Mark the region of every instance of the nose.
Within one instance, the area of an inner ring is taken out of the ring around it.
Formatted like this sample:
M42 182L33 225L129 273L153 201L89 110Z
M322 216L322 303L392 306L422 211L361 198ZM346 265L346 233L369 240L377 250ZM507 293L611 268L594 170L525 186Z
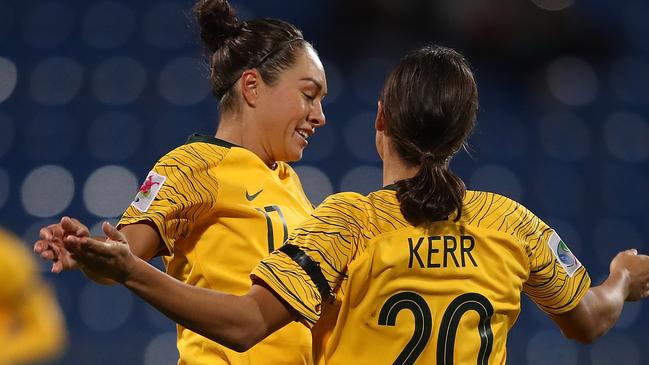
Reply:
M313 105L311 112L309 115L309 122L313 124L314 127L318 128L324 126L326 123L326 119L322 106L321 101L316 101Z

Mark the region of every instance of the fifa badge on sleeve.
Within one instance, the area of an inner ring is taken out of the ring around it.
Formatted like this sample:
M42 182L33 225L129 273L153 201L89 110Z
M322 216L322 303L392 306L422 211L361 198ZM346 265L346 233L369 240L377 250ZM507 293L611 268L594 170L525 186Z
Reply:
M581 262L580 262L556 232L553 232L548 241L548 243L552 251L559 263L565 270L567 272L568 276L572 277L577 270L582 266Z
M153 171L150 171L145 180L139 189L131 205L137 209L142 212L146 212L149 208L166 180L166 176L160 175Z

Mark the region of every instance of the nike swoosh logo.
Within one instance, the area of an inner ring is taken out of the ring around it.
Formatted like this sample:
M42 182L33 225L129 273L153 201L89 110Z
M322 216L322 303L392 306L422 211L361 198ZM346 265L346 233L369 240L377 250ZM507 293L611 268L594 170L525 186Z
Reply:
M257 192L257 193L250 195L246 189L246 199L249 201L253 201L262 191L263 193L263 189L262 189Z

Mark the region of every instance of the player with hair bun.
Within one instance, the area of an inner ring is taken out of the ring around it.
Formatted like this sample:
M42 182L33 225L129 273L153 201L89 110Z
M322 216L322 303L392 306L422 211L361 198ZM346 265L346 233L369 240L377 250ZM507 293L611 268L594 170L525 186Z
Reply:
M167 277L130 253L126 237L106 222L102 229L112 240L105 242L72 235L65 238L66 247L85 264L118 281L176 321L219 342L243 351L295 319L328 335L318 341L316 360L328 364L506 364L506 339L520 312L522 292L526 294L557 324L566 336L588 344L607 332L619 318L625 302L649 296L649 257L630 250L618 253L611 263L609 276L602 284L592 287L588 273L553 229L517 202L497 194L466 190L462 181L449 170L448 162L465 142L474 127L478 104L477 86L467 61L457 51L432 45L409 53L389 75L378 104L376 123L376 146L383 163L383 188L364 196L356 193L340 193L330 196L291 234L287 243L262 260L252 273L254 284L247 294L239 296L191 287ZM73 233L80 225L66 221L66 231ZM214 243L228 245L225 240Z
M286 162L299 160L312 134L326 123L321 104L327 90L324 69L315 50L296 27L286 22L274 19L238 20L227 0L203 0L195 5L194 11L209 58L212 88L219 104L221 116L215 136L192 135L186 143L161 157L148 175L132 203L119 221L118 228L132 243L131 251L146 261L158 255L163 256L167 274L187 285L245 295L250 285L249 273L261 259L285 241L290 230L307 217L313 209L295 172ZM311 336L309 330L295 322L241 354L205 338L182 325L178 325L179 364L311 364ZM80 266L62 245L63 227L60 223L42 229L33 249L45 259L53 261L52 271L58 272ZM87 268L82 268L89 276L101 281L103 276ZM89 236L86 226L74 232L80 236ZM69 217L61 221L70 223Z

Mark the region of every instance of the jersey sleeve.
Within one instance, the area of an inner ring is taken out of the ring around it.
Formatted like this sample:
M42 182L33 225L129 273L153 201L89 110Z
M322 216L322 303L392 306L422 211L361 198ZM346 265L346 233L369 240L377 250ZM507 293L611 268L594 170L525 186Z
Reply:
M530 273L528 279L522 289L543 311L553 314L559 314L567 312L577 306L590 287L591 281L587 271L554 230L547 226L544 222L522 206L518 204L517 220L514 231L524 245L528 256Z
M208 209L215 203L218 192L218 182L215 176L208 176L210 161L205 161L196 147L185 147L173 151L161 158L149 173L137 193L133 201L126 210L118 223L118 227L136 223L146 222L154 225L170 253L173 253L176 241L188 236L193 223L203 210Z
M346 274L348 265L354 258L358 250L361 229L364 225L363 207L352 199L348 193L330 196L298 227L293 231L285 245L262 260L251 274L253 281L261 282L272 290L291 306L302 318L302 322L310 328L319 320L323 300L333 300L333 294Z

